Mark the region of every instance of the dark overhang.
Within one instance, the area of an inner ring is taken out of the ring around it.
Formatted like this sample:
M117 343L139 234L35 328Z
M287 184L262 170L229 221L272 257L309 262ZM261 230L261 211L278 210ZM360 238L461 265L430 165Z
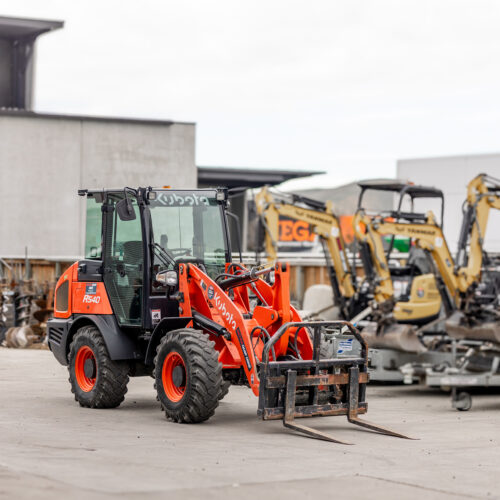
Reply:
M194 122L184 122L168 120L118 117L83 115L62 114L52 113L42 113L25 110L15 109L0 109L0 116L5 116L25 118L42 119L67 120L86 121L108 122L127 123L133 124L154 125L169 126L174 124L189 125L194 125Z
M326 173L321 171L268 169L262 168L241 168L219 167L198 167L198 187L209 187L224 186L230 188L258 188L267 185L276 185L292 179L293 179Z
M3 73L0 79L0 108L31 109L33 102L33 91L35 68L35 48L37 37L45 33L54 31L63 27L64 23L60 21L16 18L0 16L0 63Z
M41 20L37 19L17 18L0 16L0 38L9 39L13 40L18 39L35 38L40 35L47 32L62 28L64 25L64 21Z

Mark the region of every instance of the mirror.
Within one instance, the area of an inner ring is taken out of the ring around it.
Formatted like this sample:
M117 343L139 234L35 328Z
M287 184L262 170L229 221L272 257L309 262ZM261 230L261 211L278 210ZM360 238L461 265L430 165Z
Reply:
M116 210L121 221L128 221L135 220L136 216L134 208L132 202L129 198L125 198L119 201L116 205Z

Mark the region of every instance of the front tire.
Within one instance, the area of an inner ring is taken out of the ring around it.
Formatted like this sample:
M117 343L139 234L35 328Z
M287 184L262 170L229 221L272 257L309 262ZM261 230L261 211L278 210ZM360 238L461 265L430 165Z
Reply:
M77 331L70 346L69 355L69 381L76 400L82 407L97 408L115 408L121 404L127 391L129 365L125 362L119 362L111 360L103 338L96 326L84 326Z
M157 391L157 397L167 418L175 422L186 423L198 423L206 420L212 416L219 403L219 399L224 395L225 386L222 376L222 365L218 360L218 351L214 348L214 344L203 332L192 329L173 330L162 338L157 348L157 354L155 358L155 387Z

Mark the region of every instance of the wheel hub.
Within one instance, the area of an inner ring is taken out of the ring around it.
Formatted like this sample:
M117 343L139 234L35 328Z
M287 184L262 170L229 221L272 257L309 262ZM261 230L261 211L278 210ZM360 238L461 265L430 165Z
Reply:
M185 386L185 371L183 366L179 365L178 365L173 368L172 375L172 380L175 386L179 388Z
M175 403L180 402L185 393L186 389L187 376L185 363L181 355L177 351L173 351L168 353L163 363L162 372L162 382L166 397Z
M94 379L96 376L96 368L95 361L93 358L89 358L85 360L84 365L84 375L90 379Z
M94 387L96 382L97 366L95 356L91 348L87 345L82 345L78 350L75 357L74 366L74 374L78 385L83 392L90 392Z

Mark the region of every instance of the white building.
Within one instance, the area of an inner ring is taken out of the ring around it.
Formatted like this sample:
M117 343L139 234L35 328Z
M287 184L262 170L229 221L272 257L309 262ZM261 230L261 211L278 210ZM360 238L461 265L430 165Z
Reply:
M397 164L397 178L407 180L419 184L433 186L442 190L445 197L444 231L451 251L455 254L462 220L461 209L466 196L466 189L468 182L480 173L484 173L499 179L500 185L500 154L486 154L480 155L457 156L399 160ZM500 211L492 210L490 216L484 247L487 251L500 252ZM425 206L416 204L417 210L424 212L429 209L437 212L439 207L426 199Z

